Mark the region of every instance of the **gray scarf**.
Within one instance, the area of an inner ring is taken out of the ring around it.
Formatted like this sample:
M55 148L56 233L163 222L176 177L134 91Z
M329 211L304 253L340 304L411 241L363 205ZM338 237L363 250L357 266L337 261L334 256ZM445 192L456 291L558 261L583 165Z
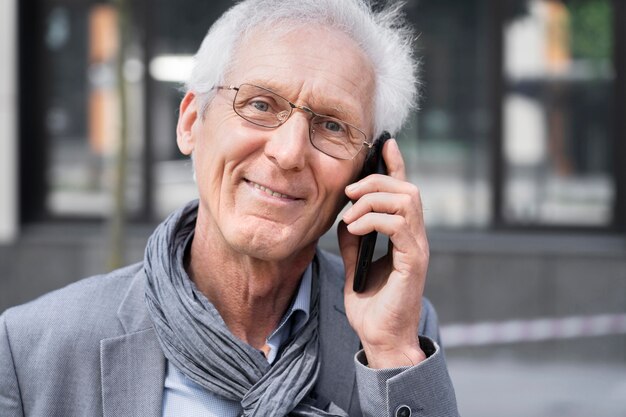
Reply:
M194 201L171 215L158 226L148 242L145 254L144 267L147 279L146 296L147 306L165 357L189 378L208 390L229 399L241 402L244 416L347 416L332 403L332 413L323 411L316 407L311 394L320 369L319 358L318 322L319 308L319 284L314 261L314 273L310 317L304 327L287 341L280 356L272 367L258 351L232 335L217 310L189 278L184 268L185 251L193 235L197 214L198 202Z

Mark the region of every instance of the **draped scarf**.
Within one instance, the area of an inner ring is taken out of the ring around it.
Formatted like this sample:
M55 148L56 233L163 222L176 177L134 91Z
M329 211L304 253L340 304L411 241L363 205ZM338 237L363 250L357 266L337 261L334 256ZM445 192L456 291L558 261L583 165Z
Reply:
M241 403L244 416L329 416L346 417L347 414L331 403L331 413L317 408L311 394L320 370L318 325L319 307L319 281L315 259L313 263L313 279L310 317L304 327L286 341L278 358L272 365L254 348L232 335L215 307L197 288L186 272L184 266L185 251L192 239L197 217L198 202L194 201L174 213L158 226L148 241L145 253L144 268L147 281L145 296L148 310L165 357L190 379L211 392Z

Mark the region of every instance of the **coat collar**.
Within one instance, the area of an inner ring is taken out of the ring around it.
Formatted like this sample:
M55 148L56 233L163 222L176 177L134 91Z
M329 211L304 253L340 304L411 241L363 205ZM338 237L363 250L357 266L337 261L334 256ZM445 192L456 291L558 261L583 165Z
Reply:
M145 301L145 287L147 279L142 264L132 279L130 286L117 311L117 315L126 333L131 333L142 330L153 328L152 322L147 311Z

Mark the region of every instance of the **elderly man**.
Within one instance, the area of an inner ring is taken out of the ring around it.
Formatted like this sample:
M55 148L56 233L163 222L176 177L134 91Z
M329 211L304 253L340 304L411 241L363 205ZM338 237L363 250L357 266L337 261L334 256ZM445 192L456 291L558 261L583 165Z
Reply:
M3 314L0 325L0 416L28 416L361 416L457 416L454 394L439 345L435 312L422 295L429 256L417 188L406 181L405 166L395 140L387 141L382 152L389 173L358 179L371 144L383 130L398 131L416 95L410 37L397 8L373 12L360 0L247 0L231 8L210 30L196 56L196 65L180 108L176 134L181 152L192 157L200 197L165 220L150 237L143 262L102 276L87 279ZM372 265L364 292L352 291L359 237L375 230L390 236L390 252ZM327 231L349 199L355 203L344 213L337 232L342 259L317 249L318 238Z

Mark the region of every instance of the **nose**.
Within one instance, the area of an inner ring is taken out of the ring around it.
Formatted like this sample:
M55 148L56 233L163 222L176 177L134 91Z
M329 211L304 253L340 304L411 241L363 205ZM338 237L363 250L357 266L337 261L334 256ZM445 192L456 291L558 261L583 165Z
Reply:
M265 153L268 158L283 170L294 170L298 171L304 168L307 156L310 151L309 129L310 117L308 113L296 109L290 117L283 124L276 128L271 132L268 140L265 145Z

